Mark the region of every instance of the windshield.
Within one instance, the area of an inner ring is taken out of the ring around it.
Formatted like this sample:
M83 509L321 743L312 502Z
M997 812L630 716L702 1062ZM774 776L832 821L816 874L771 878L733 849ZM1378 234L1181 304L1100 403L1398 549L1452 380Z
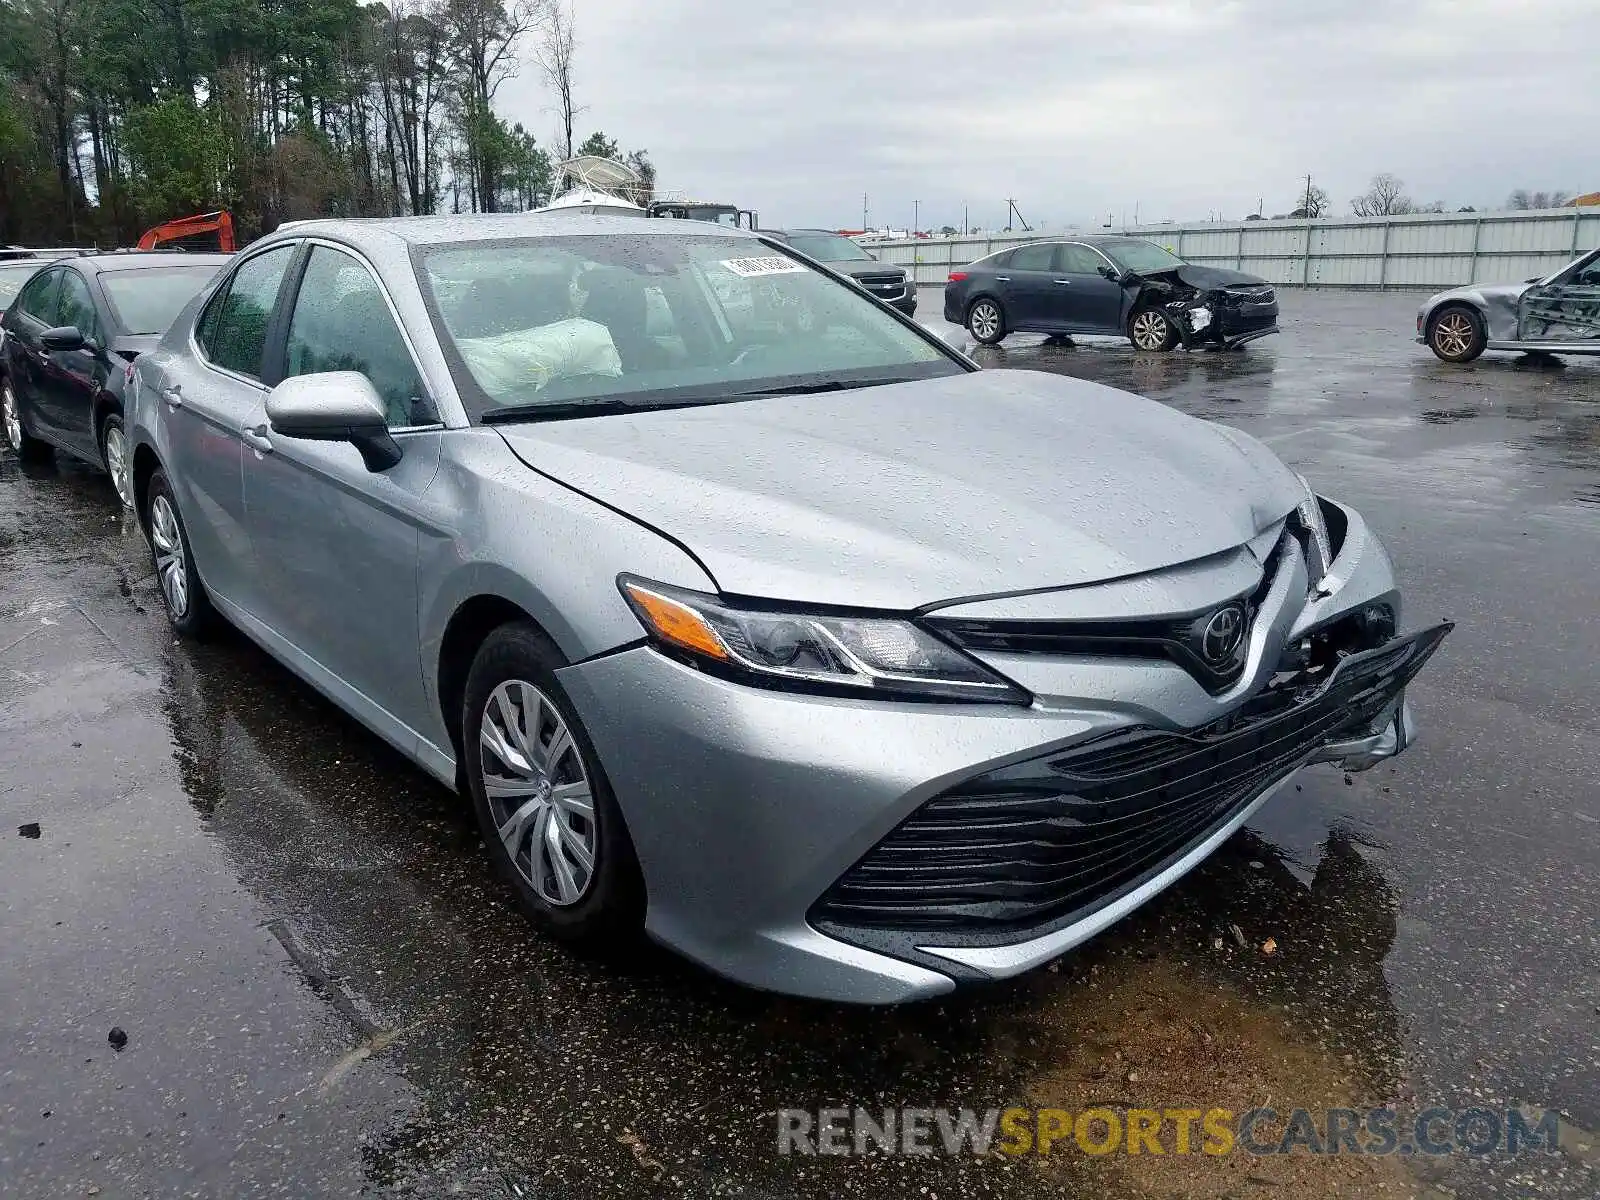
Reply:
M7 307L30 277L45 264L36 260L27 260L21 263L9 264L0 264L0 312Z
M1184 265L1184 261L1156 244L1142 239L1130 239L1123 241L1100 242L1097 247L1123 270L1142 274L1166 271Z
M759 242L716 235L686 237L630 233L446 244L417 250L419 278L473 418L507 406L550 406L549 415L583 415L583 405L657 407L710 403L774 391L808 391L961 373L965 368L949 354L860 293Z
M187 303L221 268L214 264L131 269L103 272L100 277L102 286L124 332L133 336L163 333Z
M785 235L787 241L802 253L820 261L843 261L874 260L872 256L851 239L837 234L821 232L798 232Z

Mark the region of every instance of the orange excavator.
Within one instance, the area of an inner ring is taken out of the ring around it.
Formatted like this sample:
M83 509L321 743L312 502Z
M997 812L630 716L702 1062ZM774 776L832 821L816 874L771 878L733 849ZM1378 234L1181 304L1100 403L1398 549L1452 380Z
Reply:
M222 210L167 221L144 232L138 240L137 249L152 250L163 247L200 251L231 253L237 249L232 218L228 211Z

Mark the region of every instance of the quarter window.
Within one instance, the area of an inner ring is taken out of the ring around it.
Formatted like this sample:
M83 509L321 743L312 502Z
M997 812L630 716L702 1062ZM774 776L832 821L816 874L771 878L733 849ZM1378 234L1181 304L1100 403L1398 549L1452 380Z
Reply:
M290 244L275 248L250 259L240 265L231 279L209 304L197 331L197 340L209 361L217 366L253 378L259 378L268 328L281 281L293 256L295 246Z
M1054 247L1049 243L1039 243L1021 247L1013 252L1009 264L1012 269L1045 272L1051 270L1052 255Z
M313 246L298 292L288 332L285 377L336 371L356 371L366 376L384 401L390 428L436 423L437 419L407 346L376 279L366 267L351 256L323 245Z

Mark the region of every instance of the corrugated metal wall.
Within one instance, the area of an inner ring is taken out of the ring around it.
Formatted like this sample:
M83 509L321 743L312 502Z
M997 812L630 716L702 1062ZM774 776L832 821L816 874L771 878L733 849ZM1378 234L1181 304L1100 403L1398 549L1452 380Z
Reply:
M1124 232L1157 241L1188 261L1247 271L1280 285L1438 290L1476 281L1514 281L1548 274L1581 253L1600 245L1600 207L1516 213L1458 214L1417 214L1391 218L1296 220L1131 227ZM868 242L883 261L914 267L919 284L943 284L950 269L1015 244L1068 234L1024 234Z

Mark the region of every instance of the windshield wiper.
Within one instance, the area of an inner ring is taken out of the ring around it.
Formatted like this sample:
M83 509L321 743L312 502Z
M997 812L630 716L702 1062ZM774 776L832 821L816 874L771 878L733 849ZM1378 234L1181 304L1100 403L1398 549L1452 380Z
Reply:
M660 406L640 405L614 400L584 401L514 405L491 409L482 414L480 421L485 425L531 421L560 420L643 411Z
M909 377L890 377L848 381L832 380L818 383L798 384L756 389L752 391L733 393L734 398L748 398L772 396L802 395L844 390L851 390L909 382Z

